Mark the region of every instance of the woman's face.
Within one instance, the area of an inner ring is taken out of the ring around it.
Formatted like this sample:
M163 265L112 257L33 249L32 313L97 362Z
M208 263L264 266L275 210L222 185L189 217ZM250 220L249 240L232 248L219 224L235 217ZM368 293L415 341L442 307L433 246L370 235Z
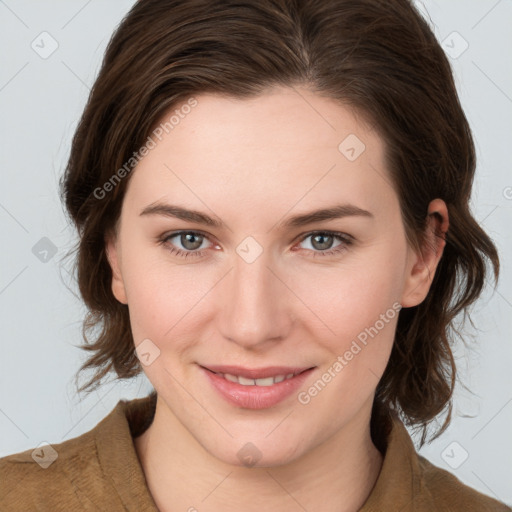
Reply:
M179 424L208 452L226 463L268 466L284 464L305 455L344 430L367 428L374 392L390 355L400 304L406 307L418 304L429 290L416 253L407 245L398 199L390 181L381 138L345 107L305 90L274 89L252 100L236 100L214 95L198 95L195 107L185 109L171 130L159 130L153 147L134 170L123 203L117 239L108 241L108 254L114 273L112 287L117 300L128 304L133 335L145 373L158 393L162 415ZM328 209L332 215L311 213Z

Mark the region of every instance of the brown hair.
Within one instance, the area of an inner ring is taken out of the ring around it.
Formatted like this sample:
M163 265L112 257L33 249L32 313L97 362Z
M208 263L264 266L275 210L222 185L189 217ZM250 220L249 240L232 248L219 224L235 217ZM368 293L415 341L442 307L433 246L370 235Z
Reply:
M450 345L456 333L453 318L462 312L465 316L485 285L487 257L498 279L499 263L496 247L472 217L468 205L475 169L475 152L470 128L459 102L449 62L426 22L408 0L139 0L114 32L75 134L66 171L61 182L63 201L79 232L76 261L79 290L89 310L82 329L86 344L80 346L92 354L80 370L94 369L94 377L78 390L93 390L112 369L119 378L131 378L142 371L134 349L127 306L119 303L111 292L111 270L105 254L105 234L115 229L130 173L118 180L108 193L97 193L146 141L157 121L172 107L198 93L216 93L238 98L254 97L273 86L303 86L320 95L352 106L374 124L386 143L389 174L399 197L404 224L410 244L423 244L427 207L432 198L442 198L448 206L450 225L446 246L428 295L420 305L400 311L395 340L388 366L377 388L375 404L400 413L407 424L422 429L424 443L428 425L439 413L448 412L438 436L449 424L456 369Z

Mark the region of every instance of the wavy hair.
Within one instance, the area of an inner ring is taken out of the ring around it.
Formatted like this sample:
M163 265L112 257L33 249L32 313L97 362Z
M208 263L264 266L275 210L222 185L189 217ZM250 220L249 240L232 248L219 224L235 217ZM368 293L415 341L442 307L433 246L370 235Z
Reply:
M350 106L372 123L385 142L387 167L399 199L408 242L418 247L423 241L428 203L438 197L447 203L450 222L446 245L428 296L420 305L400 311L391 358L376 390L374 410L397 410L407 424L423 431L421 445L425 442L429 422L445 411L447 415L438 435L449 425L456 370L451 348L458 331L454 326L455 316L464 314L482 291L490 265L497 280L500 262L494 244L471 215L469 201L475 170L475 150L470 128L458 98L450 64L427 22L408 0L138 0L115 30L75 133L68 162L60 183L63 202L79 234L75 257L77 285L88 310L83 326L84 348L90 355L78 372L91 368L95 375L78 390L93 391L110 371L125 380L143 371L134 350L127 306L117 302L111 291L112 274L105 252L105 233L115 230L130 172L107 192L104 186L146 141L157 121L174 106L200 93L216 93L236 98L254 98L274 86L302 86L322 96Z

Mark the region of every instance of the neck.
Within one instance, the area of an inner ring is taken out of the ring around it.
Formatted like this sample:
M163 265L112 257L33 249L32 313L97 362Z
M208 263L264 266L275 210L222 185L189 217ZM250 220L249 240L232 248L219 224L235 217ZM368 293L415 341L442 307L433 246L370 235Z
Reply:
M270 512L294 509L316 510L320 508L326 512L354 512L359 510L369 495L378 477L382 463L382 456L373 443L370 434L370 422L371 406L362 408L354 418L332 437L303 456L286 465L266 468L236 466L225 463L212 456L197 442L162 402L159 395L153 422L145 432L134 440L135 448L140 460L149 489L160 512L176 510L224 511L253 510L257 499L258 510L263 509Z

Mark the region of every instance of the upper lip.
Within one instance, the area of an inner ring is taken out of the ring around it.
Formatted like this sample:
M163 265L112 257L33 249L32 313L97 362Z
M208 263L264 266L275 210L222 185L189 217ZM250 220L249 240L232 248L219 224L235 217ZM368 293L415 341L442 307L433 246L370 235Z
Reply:
M258 379L270 377L275 377L281 375L287 375L292 374L296 375L312 368L313 367L299 367L277 366L251 369L239 366L229 365L210 365L201 367L216 373L228 374L253 379Z

